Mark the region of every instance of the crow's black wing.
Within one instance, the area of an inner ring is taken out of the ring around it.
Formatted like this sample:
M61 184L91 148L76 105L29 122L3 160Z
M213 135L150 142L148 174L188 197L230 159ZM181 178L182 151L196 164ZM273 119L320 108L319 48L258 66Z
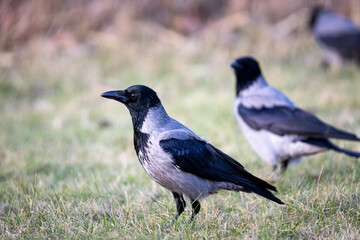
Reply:
M238 112L247 125L256 130L265 129L279 135L294 134L304 137L321 138L336 138L343 139L360 141L360 139L355 135L335 128L323 122L314 115L306 111L304 111L298 108L289 108L285 106L281 106L269 108L262 108L258 109L245 107L240 103L238 107Z
M347 59L352 59L359 60L360 62L360 31L354 31L352 32L348 32L336 34L322 35L318 37L318 40L324 44L325 45L331 48L336 50L341 56Z
M282 204L281 200L275 197L269 190L276 191L275 187L247 172L242 165L229 156L204 141L200 141L194 138L184 140L175 138L168 138L170 139L161 140L160 145L163 150L171 155L174 160L174 165L181 169L182 171L190 173L202 178L213 181L226 182L230 182L242 186L245 190L253 192L278 203Z

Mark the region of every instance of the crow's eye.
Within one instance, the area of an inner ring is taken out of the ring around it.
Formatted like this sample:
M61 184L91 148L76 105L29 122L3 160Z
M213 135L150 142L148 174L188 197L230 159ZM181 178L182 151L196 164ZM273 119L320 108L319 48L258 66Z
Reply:
M130 98L133 100L137 99L138 95L137 93L130 93Z

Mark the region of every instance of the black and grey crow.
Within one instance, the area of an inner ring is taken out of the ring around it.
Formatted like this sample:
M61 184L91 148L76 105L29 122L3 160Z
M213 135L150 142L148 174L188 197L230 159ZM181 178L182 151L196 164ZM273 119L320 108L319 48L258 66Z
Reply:
M281 165L281 171L284 172L290 162L299 162L302 156L309 155L324 151L329 149L355 157L360 157L360 153L341 148L333 144L329 139L333 138L357 141L360 141L356 135L335 128L325 123L314 115L297 107L290 99L278 90L268 84L262 75L258 62L251 57L242 57L234 60L231 64L236 77L236 100L234 104L234 113L241 129L244 135L255 152L266 162L273 165L275 170L279 162Z
M360 64L360 30L351 20L339 14L333 12L321 6L314 7L310 16L309 26L314 36L316 41L322 50L324 58L325 64L329 65L340 64L344 62L344 61L353 60Z
M175 199L177 209L177 213L174 220L183 212L186 205L183 195L189 198L191 202L193 211L191 221L200 209L200 200L223 189L234 191L253 192L278 203L283 205L283 202L272 194L271 191L277 191L275 187L256 177L244 169L242 165L209 143L198 136L189 129L177 121L168 116L155 91L148 87L141 85L136 85L123 90L105 92L101 96L107 98L116 100L124 104L128 109L132 118L134 134L134 143L136 152L139 160L144 169L151 178L157 183L171 191Z

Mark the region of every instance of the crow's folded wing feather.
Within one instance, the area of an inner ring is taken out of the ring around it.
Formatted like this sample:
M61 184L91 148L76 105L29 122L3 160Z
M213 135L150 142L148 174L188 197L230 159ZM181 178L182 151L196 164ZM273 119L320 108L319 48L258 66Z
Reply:
M291 108L283 106L268 108L262 108L258 109L245 107L240 103L238 107L238 112L247 125L256 130L264 129L279 135L283 136L287 134L295 134L302 137L323 138L334 138L352 140L360 141L360 139L355 135L335 128L323 122L313 114L298 108Z
M171 156L174 161L174 165L184 171L205 179L221 182L230 182L242 186L245 190L254 192L278 203L283 203L268 190L276 191L275 187L247 172L242 165L229 156L214 147L209 143L193 138L191 135L189 139L182 139L172 138L161 140L159 144L164 151L171 155Z
M360 60L360 31L355 32L343 33L327 35L322 35L318 37L319 41L323 43L327 46L334 49L339 52L339 54L345 58L351 59L355 59Z

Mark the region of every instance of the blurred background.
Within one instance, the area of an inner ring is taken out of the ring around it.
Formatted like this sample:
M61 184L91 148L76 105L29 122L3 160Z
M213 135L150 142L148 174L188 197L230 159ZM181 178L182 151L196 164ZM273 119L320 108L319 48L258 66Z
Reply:
M121 107L98 97L101 92L110 89L123 89L134 84L145 84L153 88L170 108L180 112L179 120L188 121L193 118L185 114L190 107L200 114L212 114L214 123L227 125L221 118L231 116L235 82L229 63L238 56L251 55L258 59L269 83L282 90L301 106L309 110L344 111L335 121L355 122L349 116L359 104L358 88L353 85L360 73L351 63L340 69L327 71L321 68L321 52L308 28L310 10L315 5L321 4L349 17L356 23L360 23L360 3L356 0L321 1L297 0L282 1L278 0L221 0L216 1L186 0L179 2L164 0L154 1L146 0L130 1L52 0L2 0L0 4L0 105L3 115L17 113L32 119L32 113L39 119L42 114L47 116L38 122L51 130L62 130L66 122L80 124L84 127L106 127L119 120L115 112L109 109ZM198 124L203 133L213 123L209 119L209 126ZM14 128L13 121L9 121L10 129ZM7 134L2 133L4 139L8 139ZM15 131L10 131L15 138Z
M355 21L359 22L359 2L354 0L320 0L316 1L304 0L290 0L285 3L280 0L267 1L263 0L250 1L246 0L219 0L209 3L202 0L186 0L179 2L164 0L153 1L147 0L130 1L124 0L113 1L107 0L99 2L94 0L85 1L85 0L66 1L57 0L53 1L39 0L24 1L20 0L3 0L1 4L1 36L0 44L2 50L12 50L36 38L50 38L65 45L73 41L73 44L82 42L86 43L94 41L96 34L106 33L113 34L118 37L123 37L135 31L138 24L147 26L151 32L163 31L185 37L193 37L201 35L208 30L218 28L223 30L217 34L224 41L231 41L231 36L238 35L242 28L248 28L250 24L275 25L293 14L299 15L309 7L320 4L349 17ZM290 31L306 22L306 15L303 21L289 21L287 28L281 29L283 33L275 32L273 37L282 37L286 31Z
M94 220L98 212L126 208L135 225L125 225L129 232L116 231L115 237L130 235L135 231L141 236L140 228L130 228L138 224L136 218L156 218L160 215L152 209L142 210L153 200L165 195L161 200L169 204L169 216L162 217L164 222L173 214L171 195L156 186L141 168L133 149L131 120L127 109L119 103L101 98L100 94L106 90L123 89L135 84L146 84L157 92L169 114L242 163L252 173L268 180L271 167L266 165L252 152L237 126L232 111L235 94L235 78L229 63L238 56L251 55L258 59L268 82L288 95L298 106L316 113L321 119L338 127L360 135L360 69L352 63L333 69L321 69L322 54L308 28L310 9L314 4L322 4L350 18L360 26L360 2L356 0L331 0L327 1L299 0L184 0L180 1L160 0L101 0L1 0L0 5L0 224L0 237L51 237L51 232L66 233L63 237L82 236L92 236L86 223L96 222L103 231L107 230L107 224ZM306 196L313 197L326 207L326 199L333 197L342 201L342 195L332 196L334 186L351 201L354 192L359 189L359 173L353 170L360 166L356 160L329 152L311 157L296 168L290 168L284 178L277 183L284 201L303 201ZM356 235L358 217L348 215L349 223L338 218L339 224L356 224L348 228ZM258 214L247 214L248 219L231 222L237 229L247 222L251 225ZM275 223L279 226L293 221L286 221L293 209L288 208ZM296 238L316 238L320 232L295 233ZM312 230L320 222L315 219L299 224ZM341 146L360 151L358 144L342 142ZM62 216L63 212L80 221L75 223ZM312 187L319 189L320 174L324 180L320 188L321 196ZM121 209L112 216L127 215ZM282 231L272 236L289 237ZM267 219L269 208L265 208L263 218ZM322 236L329 232L320 226ZM218 206L215 199L208 206ZM308 211L305 207L294 215ZM294 182L285 181L291 175ZM350 184L347 176L354 177ZM163 209L161 204L152 208ZM335 175L332 169L339 169ZM257 233L262 229L255 227Z
M325 0L321 1L301 0L290 0L285 3L280 0L267 1L263 0L220 0L209 2L201 0L186 0L179 2L164 0L153 1L147 0L130 1L124 0L115 1L75 0L56 1L36 0L5 0L0 2L0 15L1 19L0 32L1 66L15 66L23 57L20 53L30 49L36 43L42 45L43 51L54 53L61 51L76 54L91 54L94 50L114 48L124 50L123 42L130 46L139 41L151 45L159 42L163 45L184 48L192 43L195 50L201 51L204 46L213 44L226 50L241 49L258 54L264 51L270 56L282 48L296 50L288 46L298 46L293 42L305 35L308 21L308 10L315 5L322 5L353 19L355 23L360 21L360 6L357 0ZM268 48L269 44L273 47Z

